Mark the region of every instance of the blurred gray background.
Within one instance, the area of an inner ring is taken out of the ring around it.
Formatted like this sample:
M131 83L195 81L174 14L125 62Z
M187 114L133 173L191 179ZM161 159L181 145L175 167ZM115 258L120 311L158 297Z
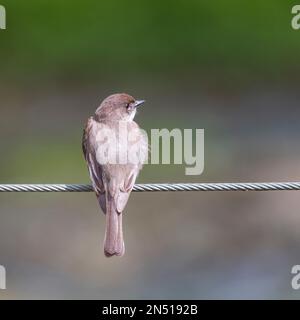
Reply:
M300 32L291 28L293 1L255 1L244 3L236 0L211 2L195 1L73 1L1 0L7 11L8 29L0 32L0 134L1 140L0 183L90 183L81 151L81 135L86 120L107 95L117 92L126 92L148 101L135 118L142 128L205 128L205 170L201 176L184 176L184 165L146 165L137 182L221 182L300 181L299 120L300 113L299 72ZM124 218L126 253L124 257L107 259L103 256L104 218L92 193L0 194L0 263L7 269L7 291L0 291L0 299L123 299L300 298L300 292L291 289L291 267L300 263L299 192L245 192L182 193L132 193Z

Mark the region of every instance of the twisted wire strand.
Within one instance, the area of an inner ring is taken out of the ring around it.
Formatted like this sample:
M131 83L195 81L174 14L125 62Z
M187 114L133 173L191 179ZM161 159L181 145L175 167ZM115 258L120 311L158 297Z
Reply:
M135 192L156 192L169 191L173 192L178 191L280 191L287 190L285 191L300 190L300 182L269 182L265 183L174 183L152 184L138 184L134 185L133 190ZM92 192L94 188L90 185L82 184L0 184L0 192Z

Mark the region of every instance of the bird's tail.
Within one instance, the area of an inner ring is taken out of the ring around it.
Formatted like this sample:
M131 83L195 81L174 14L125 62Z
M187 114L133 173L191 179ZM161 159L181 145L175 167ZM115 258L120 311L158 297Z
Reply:
M122 217L122 213L118 213L116 207L114 199L110 197L106 203L106 227L104 243L104 250L105 256L110 257L115 255L118 256L123 256L125 252L124 240L123 240Z

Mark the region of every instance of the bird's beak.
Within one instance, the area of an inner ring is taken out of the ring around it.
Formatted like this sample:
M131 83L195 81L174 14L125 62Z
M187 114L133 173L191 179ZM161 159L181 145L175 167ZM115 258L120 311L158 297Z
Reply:
M133 103L133 107L137 108L138 107L142 105L143 103L144 105L145 100L137 100Z

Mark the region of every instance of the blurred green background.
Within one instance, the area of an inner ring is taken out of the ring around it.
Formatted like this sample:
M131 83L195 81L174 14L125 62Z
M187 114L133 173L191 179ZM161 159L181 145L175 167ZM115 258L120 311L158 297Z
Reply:
M297 2L284 0L248 1L155 1L93 1L1 0L7 11L7 30L0 30L0 133L1 140L0 183L88 183L89 179L81 151L81 135L86 120L108 94L123 91L148 101L135 118L142 128L205 128L205 170L201 176L184 176L184 165L147 165L140 174L139 182L297 181L300 177L299 160L300 32L291 28L291 8ZM300 294L290 287L292 265L299 264L299 196L297 192L241 193L199 193L182 193L133 194L127 206L124 220L126 255L122 258L107 259L103 257L104 218L93 194L0 194L0 263L7 268L7 291L0 291L0 298L70 298L299 298Z

